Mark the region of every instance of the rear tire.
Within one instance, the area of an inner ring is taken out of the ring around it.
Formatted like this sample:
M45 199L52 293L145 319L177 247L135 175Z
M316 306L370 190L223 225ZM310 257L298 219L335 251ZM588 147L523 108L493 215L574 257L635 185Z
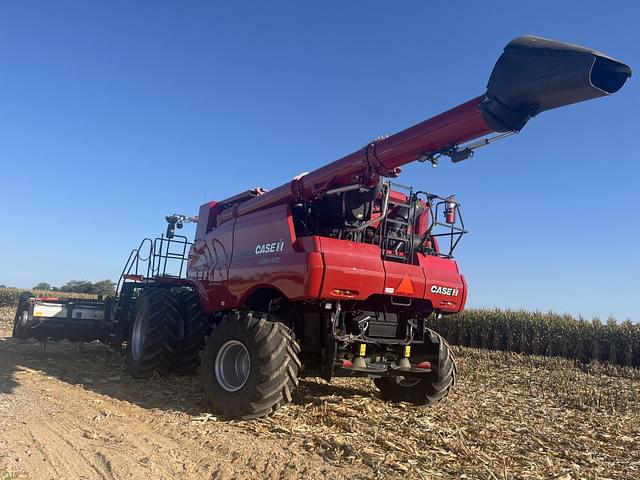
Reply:
M383 399L396 402L406 402L423 406L433 406L446 398L455 384L455 378L457 371L454 357L449 345L443 337L431 330L427 332L430 337L427 341L427 352L419 357L419 361L429 360L432 365L432 371L421 376L401 377L390 377L378 378L373 381L379 389Z
M178 353L181 347L182 321L178 308L178 302L176 296L168 289L152 287L142 291L135 304L133 311L133 318L127 342L126 360L127 370L133 378L148 378L156 372L161 375L169 373L173 367Z
M202 363L199 370L200 381L207 400L215 413L219 413L228 418L252 419L273 413L283 404L291 401L294 392L298 385L298 375L301 365L298 356L300 349L288 327L281 323L272 315L259 312L245 311L226 314L219 323L213 327L201 355Z
M202 313L198 292L183 290L178 295L179 308L183 324L183 335L181 349L178 355L174 369L175 373L182 374L187 374L195 371L200 364L200 353L204 346L206 337L211 333L211 318Z

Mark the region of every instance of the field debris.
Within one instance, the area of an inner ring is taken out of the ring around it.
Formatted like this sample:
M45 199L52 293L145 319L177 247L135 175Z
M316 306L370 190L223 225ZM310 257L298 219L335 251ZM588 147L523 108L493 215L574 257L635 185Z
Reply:
M302 379L296 400L268 418L251 421L227 421L206 410L195 376L169 376L149 383L122 375L117 366L103 364L104 347L94 343L81 350L65 342L51 343L44 353L36 341L19 342L5 338L0 340L0 359L4 364L2 375L16 383L13 393L0 391L1 404L29 390L28 399L46 403L55 415L45 417L54 427L65 419L64 407L54 401L69 394L77 400L73 411L86 410L86 419L74 427L83 438L85 452L94 449L107 456L113 478L124 477L133 467L120 457L109 457L111 450L101 448L111 442L122 448L130 442L133 449L143 449L140 439L146 435L159 445L152 451L133 451L127 454L147 459L136 466L164 478L186 474L191 478L211 478L216 471L220 478L264 478L265 469L284 478L386 478L548 479L640 478L640 369L594 363L583 364L564 359L456 347L460 380L450 398L433 409L381 402L371 381L364 379L338 379L330 383L315 379ZM12 438L11 414L1 411L0 430L8 433L0 449L0 467L15 477L42 478L29 457L7 441ZM0 331L5 336L11 335L6 313ZM8 360L16 362L13 371L6 371ZM223 447L236 441L237 449Z
M415 478L447 477L488 478L583 478L640 478L640 459L635 453L640 447L640 371L593 364L587 372L577 369L570 361L457 348L461 381L454 394L445 403L430 409L380 402L370 381L357 379L338 379L328 385L321 381L308 380L303 382L298 401L267 419L245 423L241 427L283 438L294 436L336 464L363 464L385 477L391 477L398 473Z

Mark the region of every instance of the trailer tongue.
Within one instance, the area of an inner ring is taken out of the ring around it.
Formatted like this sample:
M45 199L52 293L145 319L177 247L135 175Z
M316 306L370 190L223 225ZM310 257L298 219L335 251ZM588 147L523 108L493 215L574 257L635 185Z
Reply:
M631 75L630 67L594 50L528 35L509 42L494 67L484 94L387 138L374 140L354 153L296 178L270 191L258 188L200 206L199 217L169 216L166 236L145 240L129 255L114 298L92 301L22 296L16 313L14 336L18 338L100 340L113 352L124 352L128 372L135 377L198 370L204 393L214 411L230 417L251 418L270 413L290 399L300 376L365 376L373 378L384 398L429 406L445 398L455 381L455 361L445 340L425 325L428 316L454 314L464 309L468 287L452 255L465 232L459 201L453 196L440 196L385 180L399 176L402 166L415 161L436 164L444 155L457 162L470 158L475 150L521 130L530 119L544 111L617 92ZM190 221L198 224L193 243L174 232Z

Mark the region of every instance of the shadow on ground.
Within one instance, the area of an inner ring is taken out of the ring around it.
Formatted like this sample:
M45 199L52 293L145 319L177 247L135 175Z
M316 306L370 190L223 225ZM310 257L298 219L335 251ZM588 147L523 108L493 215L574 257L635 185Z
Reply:
M9 358L5 354L10 343L15 341L12 339L0 338L0 394L11 394L18 384L15 380L14 375L16 368L16 363Z
M9 393L18 385L13 374L25 367L73 385L79 385L88 390L114 398L132 403L147 409L160 409L168 411L180 411L193 415L199 415L203 412L208 412L209 408L204 400L196 375L190 375L161 377L157 375L149 379L133 379L124 370L118 361L105 362L106 347L96 342L88 344L73 344L65 341L48 343L46 349L41 342L33 340L18 340L11 338L0 339L0 392ZM302 379L294 403L299 404L314 404L322 402L319 398L333 395L345 397L358 396L370 396L369 392L344 386L323 383Z

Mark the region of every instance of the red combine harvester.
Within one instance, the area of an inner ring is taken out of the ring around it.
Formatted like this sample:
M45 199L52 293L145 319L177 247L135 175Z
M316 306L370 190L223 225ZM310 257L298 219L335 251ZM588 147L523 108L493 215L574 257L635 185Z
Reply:
M201 384L214 412L236 418L251 418L269 414L292 397L300 376L370 376L386 399L430 406L444 398L455 382L455 363L445 339L425 326L429 316L460 313L467 297L467 285L452 255L465 231L457 200L390 182L400 174L400 167L413 161L435 163L445 155L455 163L469 158L477 148L521 130L530 119L543 111L617 92L631 75L629 66L586 48L526 35L509 43L494 67L485 94L387 138L372 141L358 151L269 191L258 188L200 206L198 218L170 215L166 237L145 240L131 254L119 282L116 297L98 301L45 299L23 295L16 316L14 336L21 338L100 340L113 352L125 352L127 369L134 377L199 370ZM174 231L190 221L198 223L193 243Z

